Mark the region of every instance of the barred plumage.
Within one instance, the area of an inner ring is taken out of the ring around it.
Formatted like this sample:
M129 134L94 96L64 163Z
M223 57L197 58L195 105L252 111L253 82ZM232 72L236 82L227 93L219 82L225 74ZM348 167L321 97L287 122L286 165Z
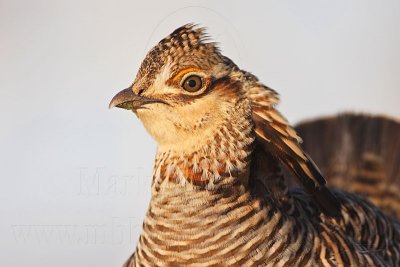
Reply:
M388 214L400 218L400 121L386 117L347 113L334 117L325 118L301 123L295 128L304 139L304 147L310 154L326 175L331 185L352 192L365 196Z
M124 266L396 266L400 265L400 225L367 201L354 195L328 189L325 185L325 179L311 159L300 146L301 139L274 107L278 102L278 96L276 92L260 83L256 77L240 69L229 59L221 55L214 43L206 42L204 31L192 25L185 25L172 33L149 52L140 69L133 85L115 96L110 105L133 110L159 144L154 167L151 202L143 224L143 229L135 252ZM288 190L282 168L288 168L294 173L307 191Z

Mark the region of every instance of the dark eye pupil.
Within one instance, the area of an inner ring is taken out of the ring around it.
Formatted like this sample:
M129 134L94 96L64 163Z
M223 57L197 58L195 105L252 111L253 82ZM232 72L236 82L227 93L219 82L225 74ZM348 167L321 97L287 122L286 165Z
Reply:
M189 92L193 92L192 93L200 90L203 86L203 82L201 77L196 75L191 75L184 80L182 84L183 89Z
M188 85L191 87L195 87L196 85L196 81L192 79L188 81Z

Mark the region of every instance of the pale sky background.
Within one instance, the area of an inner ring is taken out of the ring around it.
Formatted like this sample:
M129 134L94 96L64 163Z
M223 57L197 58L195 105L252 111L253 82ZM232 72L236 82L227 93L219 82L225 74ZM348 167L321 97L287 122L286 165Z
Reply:
M156 145L133 113L121 110L108 110L107 106L113 95L131 83L146 52L157 42L179 26L188 22L195 22L208 27L215 40L221 43L221 49L241 67L256 74L264 83L277 90L281 95L282 103L279 108L291 122L295 123L303 119L350 110L378 113L400 118L400 1L348 1L174 1L120 1L86 0L80 1L58 0L0 0L0 97L1 101L0 130L0 266L99 266L120 266L134 250L150 195L150 180Z

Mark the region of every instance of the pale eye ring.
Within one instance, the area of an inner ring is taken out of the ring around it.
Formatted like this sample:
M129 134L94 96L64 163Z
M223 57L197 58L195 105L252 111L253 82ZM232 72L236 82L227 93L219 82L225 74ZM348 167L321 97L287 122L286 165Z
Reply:
M183 81L182 85L183 89L189 92L195 92L200 90L203 86L203 82L202 77L201 77L197 75L190 75Z

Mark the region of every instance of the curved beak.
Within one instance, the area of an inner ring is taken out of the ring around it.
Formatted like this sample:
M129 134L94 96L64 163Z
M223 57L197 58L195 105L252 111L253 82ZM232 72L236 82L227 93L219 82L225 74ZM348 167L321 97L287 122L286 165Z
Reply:
M109 105L110 109L114 107L116 107L134 111L140 108L143 108L143 105L153 103L162 103L163 101L158 100L138 95L134 93L131 87L130 87L121 91L114 96Z
M141 106L141 104L140 97L134 93L133 92L132 88L129 87L121 91L114 96L109 104L109 108L111 109L111 108L115 107L133 110Z

